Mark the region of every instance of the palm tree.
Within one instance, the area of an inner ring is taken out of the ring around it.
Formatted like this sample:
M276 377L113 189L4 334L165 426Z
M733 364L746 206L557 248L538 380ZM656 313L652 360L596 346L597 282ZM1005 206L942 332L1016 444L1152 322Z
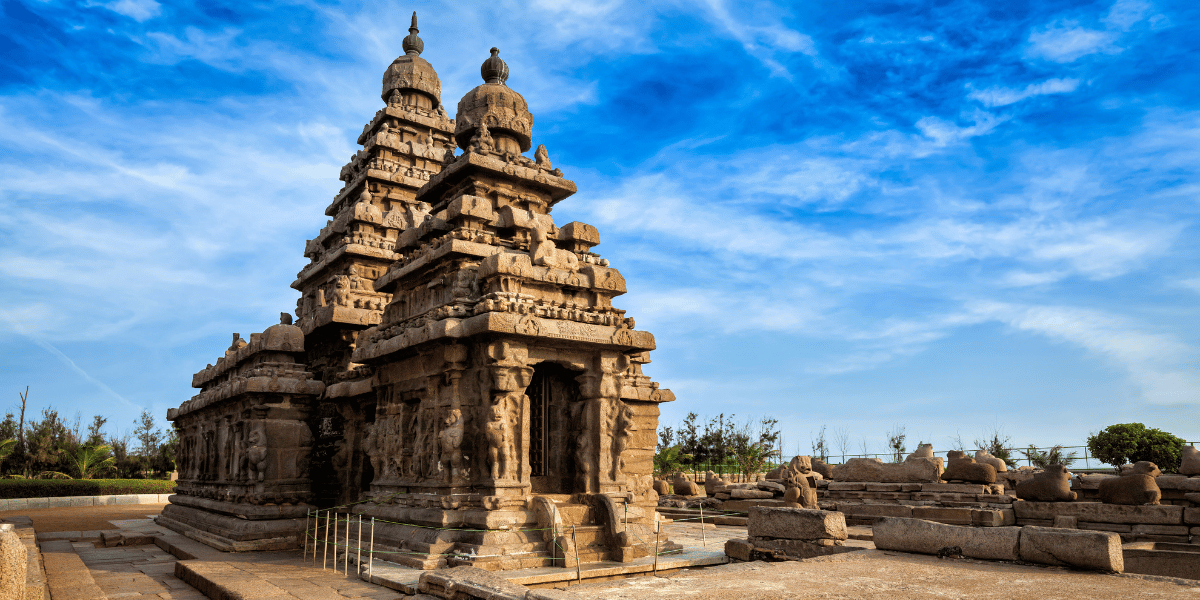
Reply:
M87 444L83 444L78 447L77 451L68 453L70 464L78 471L80 479L91 479L96 475L114 466L116 460L111 454L111 447L103 444L94 446Z
M8 439L0 441L0 461L2 461L12 454L15 449L17 441L16 439Z

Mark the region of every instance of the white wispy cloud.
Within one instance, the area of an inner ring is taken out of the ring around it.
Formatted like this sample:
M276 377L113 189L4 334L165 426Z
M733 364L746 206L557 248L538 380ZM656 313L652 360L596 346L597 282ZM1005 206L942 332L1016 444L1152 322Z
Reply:
M1163 404L1200 404L1200 370L1193 363L1199 349L1181 341L1173 335L1152 330L1127 318L1091 309L1066 306L1025 306L996 302L977 302L969 308L978 315L1004 322L1017 329L1034 332L1051 338L1076 345L1102 357L1127 372L1131 380L1140 386L1146 401Z
M999 87L971 91L967 96L979 101L989 107L995 107L1013 104L1032 97L1045 95L1069 93L1075 91L1080 84L1080 80L1071 78L1066 79L1054 78L1038 83L1029 84L1022 89Z
M119 14L129 17L139 22L142 22L155 17L159 15L161 11L161 5L154 0L119 0L103 5L108 9Z
M1058 21L1044 28L1032 32L1029 37L1029 54L1034 57L1044 58L1055 62L1066 63L1073 62L1081 57L1097 53L1117 54L1122 50L1114 44L1119 36L1116 32L1088 29L1082 26L1076 21Z

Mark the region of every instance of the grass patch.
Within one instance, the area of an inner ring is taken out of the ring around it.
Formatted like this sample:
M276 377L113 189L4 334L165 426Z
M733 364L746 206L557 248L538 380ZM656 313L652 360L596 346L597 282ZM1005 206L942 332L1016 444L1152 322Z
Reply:
M164 480L142 479L103 479L81 480L29 479L27 480L0 480L0 499L114 495L141 494L167 494L174 493L176 482Z

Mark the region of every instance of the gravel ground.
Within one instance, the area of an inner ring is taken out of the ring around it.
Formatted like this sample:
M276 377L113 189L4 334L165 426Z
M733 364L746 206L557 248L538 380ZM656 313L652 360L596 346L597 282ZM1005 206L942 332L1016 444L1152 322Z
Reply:
M741 563L688 571L662 577L644 577L571 586L570 590L592 597L614 600L725 600L774 600L820 598L913 599L939 598L950 599L1042 600L1051 599L1200 599L1200 581L1154 579L1135 575L1110 575L987 561L944 559L928 556L870 550L794 562L763 562Z
M0 511L0 519L10 516L27 516L31 518L35 531L40 533L47 532L104 530L119 529L108 521L113 520L142 519L150 515L158 515L166 504L139 504L137 505L125 505L32 509L21 509L9 511Z

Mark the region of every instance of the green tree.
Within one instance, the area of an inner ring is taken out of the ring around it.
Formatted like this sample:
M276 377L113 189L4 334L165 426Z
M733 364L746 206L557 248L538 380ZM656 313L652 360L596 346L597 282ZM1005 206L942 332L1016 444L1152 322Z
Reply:
M905 426L896 425L888 435L888 445L893 457L895 463L903 462L905 458L906 448L905 443L906 437Z
M100 415L95 415L92 423L88 428L87 435L85 443L97 446L104 444L103 426L107 423L107 418Z
M42 420L30 420L26 422L25 438L29 463L27 467L33 472L50 471L58 471L64 453L73 443L66 423L54 409L47 407L42 410Z
M93 446L89 444L81 444L74 451L68 452L69 463L80 479L91 479L97 475L113 468L115 464L115 459L111 454L111 448L106 445Z
M661 448L654 456L654 468L656 473L664 477L674 472L683 470L684 466L689 462L692 457L686 454L682 453L680 444Z
M1063 451L1063 446L1059 445L1054 446L1045 451L1040 450L1031 444L1027 450L1020 451L1029 461L1032 466L1043 468L1056 464L1068 467L1074 462L1078 460L1077 453L1073 451L1065 453Z
M1011 437L1004 434L1000 427L994 427L990 433L986 432L983 439L976 439L974 443L977 449L983 450L998 458L1008 463L1013 463L1012 449L1009 446L1011 442Z
M1142 461L1152 461L1164 472L1175 473L1179 468L1184 440L1166 432L1153 428L1147 428L1142 423L1112 424L1099 433L1088 438L1087 446L1091 455L1106 463L1117 467L1126 463Z

